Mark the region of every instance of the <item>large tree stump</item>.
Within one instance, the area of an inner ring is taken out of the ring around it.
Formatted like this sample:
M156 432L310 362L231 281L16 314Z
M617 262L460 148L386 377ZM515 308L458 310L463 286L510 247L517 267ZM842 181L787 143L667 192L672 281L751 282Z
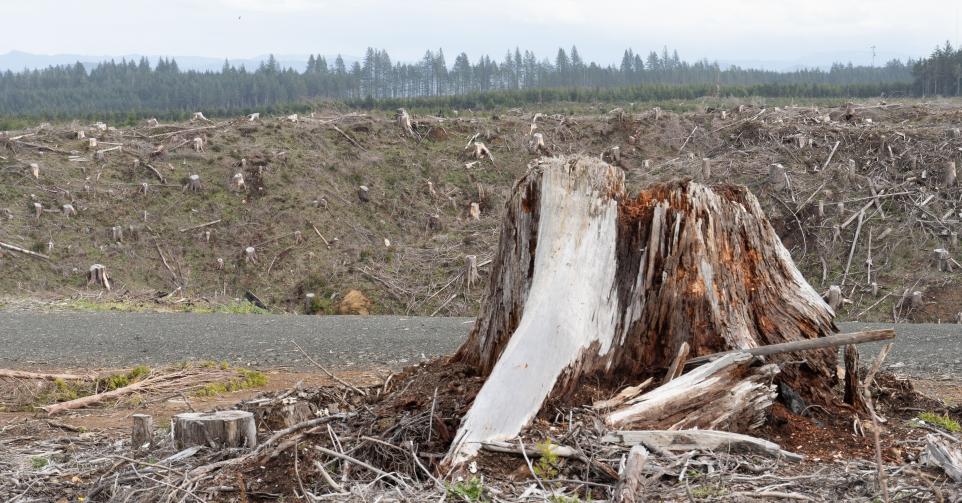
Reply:
M508 200L499 245L485 299L473 330L454 358L475 367L487 379L465 417L444 463L452 467L474 457L481 442L513 438L531 421L549 396L567 397L585 377L615 383L634 378L637 382L670 366L682 343L688 342L692 358L722 351L821 337L834 333L833 312L801 275L764 214L756 198L744 188L724 185L713 188L684 180L652 186L633 198L625 193L623 171L593 158L545 158L533 163ZM768 357L770 363L806 359L806 364L785 365L776 379L802 393L810 403L834 404L835 354L830 348Z
M235 410L226 411L181 413L174 416L171 421L174 440L178 449L182 449L196 445L208 446L216 449L225 448L252 448L256 446L256 427L254 416L251 412Z

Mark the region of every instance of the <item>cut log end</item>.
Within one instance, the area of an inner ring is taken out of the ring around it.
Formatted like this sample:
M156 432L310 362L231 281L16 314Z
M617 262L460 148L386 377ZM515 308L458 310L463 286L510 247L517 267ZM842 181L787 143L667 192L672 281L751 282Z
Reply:
M144 414L132 414L132 425L131 448L137 450L148 448L153 445L153 420L152 416Z
M210 447L217 449L232 448L252 448L256 446L256 428L254 416L251 412L232 410L224 411L195 413L195 412L178 414L171 418L173 437L178 449L184 449L188 447L198 445Z

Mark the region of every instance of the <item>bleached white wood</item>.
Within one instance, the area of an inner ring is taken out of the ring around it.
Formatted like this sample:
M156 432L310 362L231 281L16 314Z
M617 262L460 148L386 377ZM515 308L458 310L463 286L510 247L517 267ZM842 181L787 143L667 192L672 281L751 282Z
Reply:
M962 483L962 451L959 447L951 445L944 439L932 434L928 434L926 438L926 445L921 459L924 464L941 468L951 479L957 483Z
M629 401L623 406L607 414L604 419L609 426L622 427L638 423L648 424L669 422L666 427L692 427L713 428L726 426L732 421L747 423L749 428L756 427L764 422L764 413L771 406L776 394L769 378L779 373L776 365L766 365L744 378L731 378L730 374L738 367L746 364L754 357L746 352L727 353L720 358ZM678 417L680 403L697 404L707 402L704 406L694 406L696 410Z
M624 173L617 169L586 158L571 164L557 161L543 165L538 246L535 253L534 270L528 301L519 324L463 421L445 460L446 464L457 465L475 456L483 443L514 438L537 413L563 371L576 363L579 357L594 346L598 354L604 355L612 347L618 308L615 299L616 240L618 211L611 189L623 187Z
M793 461L801 461L804 456L782 450L778 444L759 438L747 435L723 431L703 430L628 430L612 432L603 437L603 441L627 446L642 445L668 452L675 451L687 452L695 450L704 450L730 452L752 453L784 458Z

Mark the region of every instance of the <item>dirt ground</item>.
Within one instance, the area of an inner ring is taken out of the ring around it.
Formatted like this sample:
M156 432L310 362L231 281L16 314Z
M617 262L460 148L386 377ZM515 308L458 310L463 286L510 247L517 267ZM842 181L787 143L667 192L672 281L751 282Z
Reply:
M173 415L194 410L220 410L232 408L237 403L262 394L276 394L298 386L304 389L324 388L336 383L322 372L296 372L281 368L262 371L268 376L268 384L262 387L224 393L210 397L185 395L181 393L149 401L136 407L125 405L85 408L50 417L41 412L0 412L0 433L14 425L39 421L55 428L114 434L129 432L132 414L148 414L153 416L156 424L165 426ZM845 454L856 454L868 458L873 455L873 446L869 438L858 433L854 424L854 415L827 420L828 416L813 414L808 418L793 414L777 403L772 412L773 419L762 435L793 451L814 456L814 460L830 459ZM441 390L442 401L435 407L454 414L462 413L482 381L467 370L456 367L446 370L443 380L433 376L428 380L416 379L405 389L401 399L391 404L390 410L380 411L382 415L414 413L431 407L435 388ZM911 417L916 412L929 411L962 413L962 380L913 378L910 385L928 400L908 403L887 410L895 416ZM386 370L337 372L338 378L360 387L382 384L391 373ZM456 423L441 425L440 444L450 441L449 435L458 427ZM404 379L404 373L395 375L391 379ZM70 368L61 372L79 372ZM598 392L592 388L592 396ZM888 453L896 456L895 450Z
M267 384L262 387L222 393L215 396L200 396L178 393L163 397L156 397L139 406L113 406L84 408L48 418L44 412L0 412L0 437L3 430L20 423L41 421L56 428L68 430L72 428L83 432L116 434L129 431L131 426L130 416L134 414L148 414L154 417L155 425L167 425L172 416L182 412L228 409L237 403L263 393L273 393L288 390L298 385L307 389L334 385L334 381L322 372L295 372L284 369L261 370L268 378ZM338 372L338 377L359 386L366 386L382 382L390 373L385 370ZM60 369L48 371L82 373L80 369ZM109 370L98 369L87 373L110 374Z

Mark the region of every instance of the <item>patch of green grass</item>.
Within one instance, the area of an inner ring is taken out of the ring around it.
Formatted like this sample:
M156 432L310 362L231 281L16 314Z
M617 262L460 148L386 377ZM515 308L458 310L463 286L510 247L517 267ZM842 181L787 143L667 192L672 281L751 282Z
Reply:
M691 488L691 496L697 499L717 499L723 497L727 494L727 490L722 486L718 484L710 484L708 485L704 485Z
M214 307L210 312L214 313L237 314L269 314L268 310L260 308L252 303L244 301L238 301Z
M44 468L49 465L49 459L42 457L39 456L31 458L31 466L36 470L40 470Z
M553 479L557 477L558 473L558 469L559 457L552 450L553 445L550 439L546 439L536 445L540 456L538 462L534 464L534 472L539 478L546 479Z
M199 365L200 368L208 368L206 369L218 368L222 370L228 370L230 367L229 363L225 360L219 362L212 360L206 360Z
M107 312L145 312L150 311L143 306L127 302L103 301L92 301L85 299L74 299L62 304L65 308L78 311Z
M560 495L552 495L547 498L550 503L581 503L582 500L576 496Z
M115 374L101 378L98 383L98 388L107 391L113 390L127 386L142 379L150 373L150 368L144 365L140 365L135 367L128 372L123 374Z
M54 380L55 392L55 401L66 401L75 399L79 397L81 393L79 386L73 383L68 383L64 380L59 378Z
M195 392L195 396L206 397L212 397L227 393L249 389L263 387L268 383L268 377L263 373L258 371L245 369L238 369L240 376L237 378L232 378L225 382L217 382L207 384Z
M484 487L482 481L476 477L472 477L471 479L450 484L447 487L447 493L449 497L457 500L470 502L472 503L486 501L484 498Z
M941 416L933 412L922 412L917 417L917 419L931 425L936 426L952 433L956 433L962 430L962 428L958 422L952 419L947 415Z

